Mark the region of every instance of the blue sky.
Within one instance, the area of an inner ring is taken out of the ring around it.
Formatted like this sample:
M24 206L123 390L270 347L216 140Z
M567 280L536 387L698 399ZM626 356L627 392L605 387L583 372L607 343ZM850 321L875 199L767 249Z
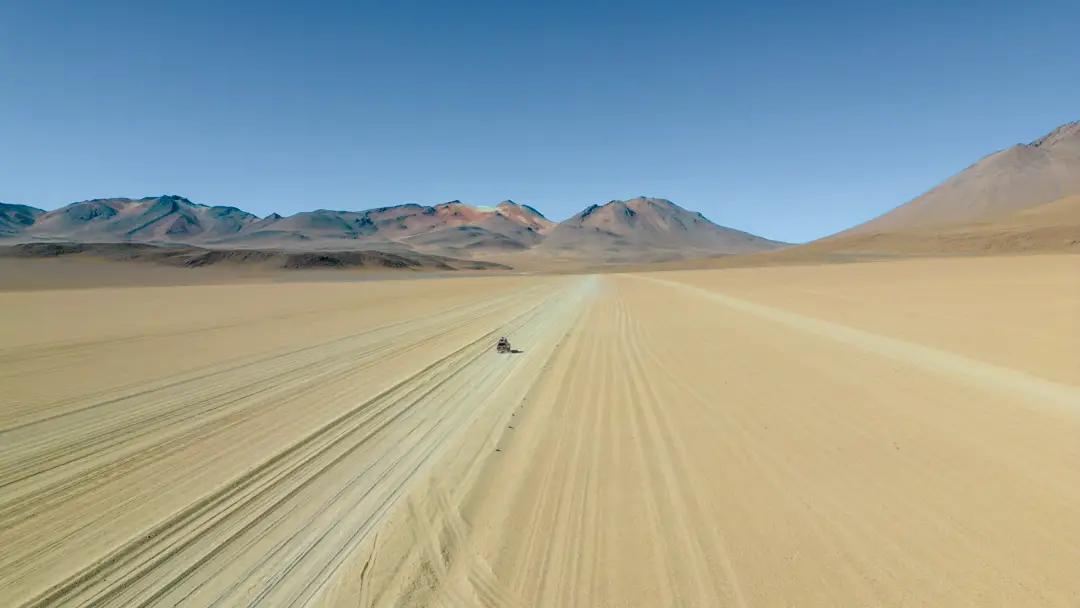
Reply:
M358 209L409 202L431 204L452 200L487 206L508 198L535 206L554 220L564 219L587 205L643 195L667 198L725 225L796 243L844 229L907 201L991 152L1038 137L1063 123L1079 119L1080 2L925 2L564 2L164 2L78 2L0 0L0 201L48 208L95 197L179 194L204 204L234 205L261 215L319 208Z

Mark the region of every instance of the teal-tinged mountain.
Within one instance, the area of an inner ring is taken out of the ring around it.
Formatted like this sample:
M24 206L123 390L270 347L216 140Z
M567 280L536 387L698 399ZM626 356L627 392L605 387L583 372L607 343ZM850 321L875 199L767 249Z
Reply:
M9 236L16 236L23 233L37 221L37 218L45 213L43 210L22 205L17 205L0 203L0 237Z
M530 250L561 255L593 255L599 252L604 258L663 258L752 252L778 248L783 244L714 224L702 215L684 209L665 199L642 198L590 207L562 223L554 223L532 207L507 200L493 207L469 206L457 200L432 206L409 204L356 211L319 209L286 216L274 214L261 218L235 207L201 205L179 196L168 195L138 199L117 198L80 201L49 212L25 206L0 204L0 237L9 242L47 242L181 244L212 248L301 250L306 251L363 249L389 251L417 251L469 257L493 253L510 253Z

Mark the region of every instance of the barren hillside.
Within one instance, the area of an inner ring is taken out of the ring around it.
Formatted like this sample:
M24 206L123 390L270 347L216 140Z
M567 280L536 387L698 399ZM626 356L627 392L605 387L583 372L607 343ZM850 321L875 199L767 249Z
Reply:
M791 254L828 252L871 253L909 255L960 254L1004 254L1021 253L1080 252L1080 196L1072 196L1064 199L974 221L944 223L875 232L859 232L826 238L791 250Z
M75 203L42 215L31 225L26 228L27 235L39 239L92 242L201 242L235 234L260 220L257 216L232 207L198 205L182 197L174 196L161 196L135 200L122 198L112 199L99 199Z
M0 203L0 237L17 235L25 231L28 227L33 225L41 215L45 213L43 210L23 205L19 205Z
M1047 203L1080 193L1080 121L1063 126L1027 145L1017 145L990 155L923 195L874 219L840 233L844 235L894 231L950 223L979 221Z
M594 205L556 226L539 248L555 254L567 254L591 257L603 261L647 261L725 253L747 253L782 248L784 244L715 224L699 213L689 211L665 199L649 198L638 198L625 201L613 201L603 205Z
M699 213L690 212L666 200L644 198L593 206L557 225L534 208L507 200L494 207L477 207L454 201L431 206L408 204L357 211L320 209L283 216L275 213L262 218L233 207L206 207L176 195L139 199L98 199L76 203L48 212L12 205L0 206L0 234L15 242L137 243L178 244L230 250L250 249L319 252L370 250L399 254L411 252L476 259L525 252L543 264L567 256L592 263L626 260L641 262L773 249L785 245L712 223Z

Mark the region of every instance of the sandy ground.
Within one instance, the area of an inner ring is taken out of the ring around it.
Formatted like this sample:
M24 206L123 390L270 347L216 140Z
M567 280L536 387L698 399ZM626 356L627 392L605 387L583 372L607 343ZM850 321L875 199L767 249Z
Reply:
M0 293L0 604L7 606L745 606L1080 606L1080 426L1079 275L1076 256L1028 257L621 275L83 289ZM498 356L491 346L505 334L522 353Z

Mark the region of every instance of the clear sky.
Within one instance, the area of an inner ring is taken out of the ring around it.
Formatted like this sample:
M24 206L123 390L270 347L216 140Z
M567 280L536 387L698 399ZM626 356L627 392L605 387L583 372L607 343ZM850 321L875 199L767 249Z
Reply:
M993 151L1032 140L1080 115L1080 1L924 1L568 2L441 2L113 1L0 0L0 201L49 208L98 197L178 194L203 204L234 205L261 215L322 208L359 209L411 202L430 204L452 200L487 206L508 198L537 207L554 220L564 219L588 205L642 195L668 198L721 224L796 243L838 231L903 203Z

